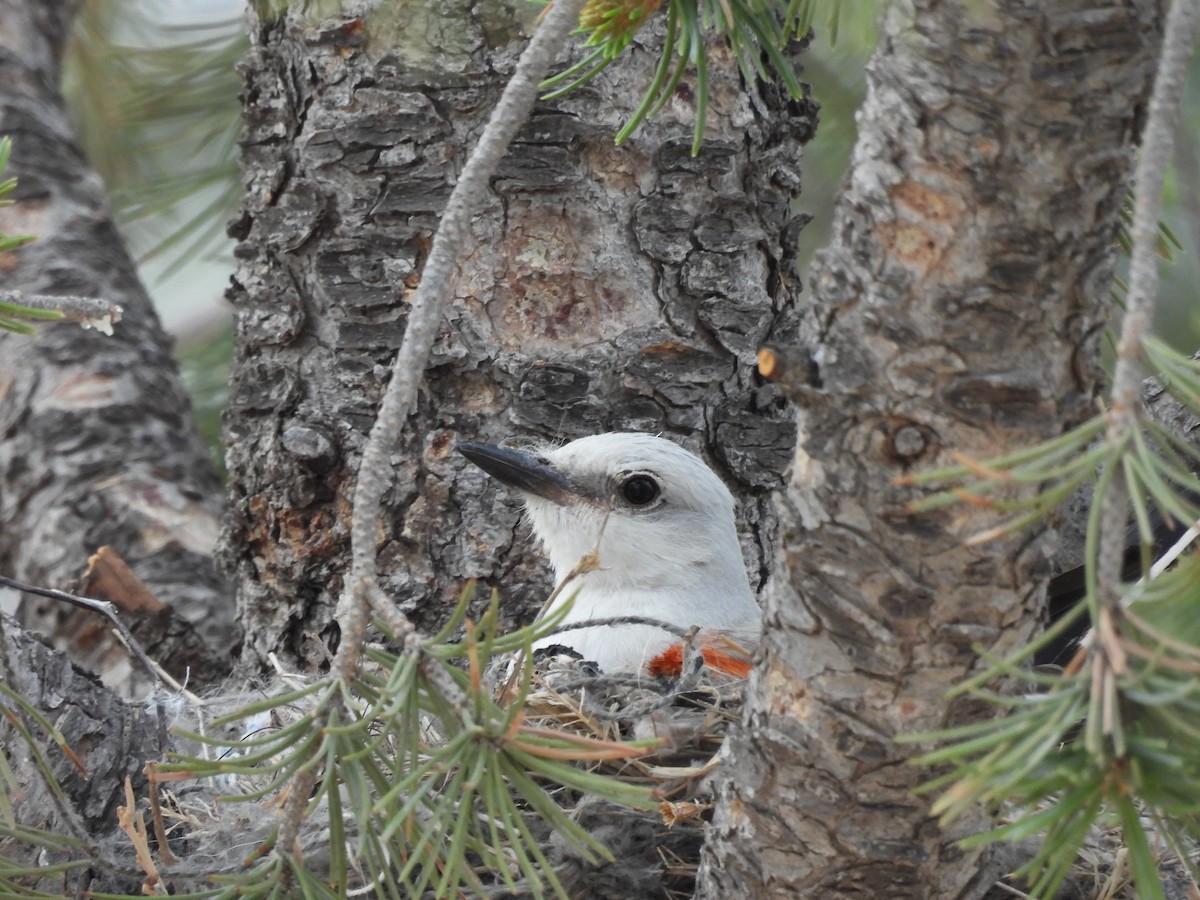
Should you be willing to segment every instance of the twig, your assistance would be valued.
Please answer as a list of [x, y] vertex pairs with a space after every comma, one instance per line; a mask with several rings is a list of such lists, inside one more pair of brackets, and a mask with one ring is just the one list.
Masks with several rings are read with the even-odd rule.
[[[392, 375], [362, 454], [354, 496], [351, 526], [351, 566], [336, 613], [342, 628], [342, 642], [331, 667], [333, 676], [347, 682], [357, 668], [366, 640], [372, 610], [381, 617], [403, 642], [404, 652], [420, 652], [416, 629], [380, 588], [377, 576], [376, 539], [381, 500], [391, 481], [390, 455], [399, 438], [404, 421], [413, 406], [460, 258], [469, 240], [469, 225], [490, 179], [519, 128], [527, 121], [539, 84], [577, 20], [585, 0], [556, 0], [539, 24], [451, 193], [410, 307], [405, 334], [392, 367]], [[316, 766], [305, 766], [292, 778], [276, 851], [288, 857], [296, 851], [296, 841], [316, 776]], [[463, 701], [457, 686], [437, 664], [427, 659], [422, 666], [423, 675], [457, 708]], [[324, 702], [332, 702], [337, 692], [329, 691]]]
[[168, 686], [178, 686], [173, 680], [169, 682], [164, 679], [159, 668], [145, 652], [127, 627], [120, 619], [114, 605], [110, 602], [83, 597], [58, 590], [34, 586], [0, 575], [0, 586], [61, 601], [103, 616], [107, 618], [128, 648], [146, 669], [152, 680]]
[[[1158, 222], [1161, 216], [1164, 177], [1170, 160], [1178, 115], [1200, 11], [1200, 0], [1175, 0], [1168, 10], [1163, 47], [1150, 104], [1135, 181], [1135, 203], [1131, 231], [1132, 246], [1129, 285], [1113, 380], [1112, 401], [1106, 439], [1110, 447], [1120, 446], [1138, 425], [1142, 382], [1143, 343], [1149, 328], [1158, 284], [1157, 257]], [[1110, 486], [1102, 498], [1098, 544], [1097, 577], [1100, 605], [1113, 610], [1117, 607], [1129, 502], [1128, 488], [1122, 467], [1116, 466]]]
[[[352, 570], [341, 603], [362, 606], [383, 595], [370, 589], [376, 582], [376, 532], [381, 499], [391, 480], [390, 454], [399, 437], [403, 423], [415, 401], [418, 388], [463, 249], [469, 239], [469, 224], [488, 182], [520, 126], [525, 122], [536, 98], [538, 85], [578, 18], [584, 0], [557, 0], [546, 13], [520, 60], [450, 196], [410, 309], [404, 338], [392, 368], [392, 376], [364, 450], [355, 491], [351, 529]], [[347, 654], [346, 662], [356, 662], [365, 640], [365, 624], [360, 634], [358, 628], [343, 629], [343, 643], [339, 655]]]
[[687, 638], [692, 629], [675, 625], [655, 618], [634, 615], [609, 617], [569, 623], [560, 625], [547, 634], [548, 638], [562, 633], [585, 628], [598, 627], [606, 627], [622, 625], [644, 625], [658, 628], [682, 639]]
[[1148, 576], [1151, 580], [1157, 577], [1167, 570], [1200, 534], [1200, 522], [1196, 522], [1180, 537], [1178, 541], [1161, 556], [1152, 566]]
[[147, 792], [150, 806], [151, 820], [154, 832], [160, 861], [165, 865], [172, 865], [178, 861], [171, 851], [162, 812], [160, 793], [160, 784], [158, 778], [158, 763], [150, 760], [143, 769], [143, 773], [147, 778], [148, 783]]
[[[1176, 542], [1154, 562], [1147, 575], [1139, 579], [1134, 589], [1121, 598], [1122, 605], [1128, 607], [1137, 599], [1140, 593], [1137, 589], [1162, 575], [1200, 535], [1200, 520], [1189, 527]], [[1070, 665], [1077, 667], [1082, 663], [1082, 656], [1092, 645], [1095, 639], [1095, 628], [1090, 628], [1078, 642], [1079, 650]], [[1127, 608], [1124, 615], [1132, 620], [1144, 631], [1151, 631], [1148, 626], [1138, 620]], [[1168, 640], [1165, 635], [1154, 633], [1155, 639], [1163, 644]]]
[[[600, 526], [593, 549], [582, 557], [552, 591], [534, 618], [534, 625], [545, 617], [569, 584], [590, 572], [599, 569], [599, 545], [607, 526], [611, 508], [605, 514]], [[497, 695], [506, 700], [514, 696], [514, 688], [525, 666], [525, 652], [523, 648], [515, 655], [510, 675]], [[566, 600], [568, 605], [574, 603], [574, 594]], [[571, 629], [555, 629], [551, 634]]]
[[[36, 309], [62, 313], [65, 320], [80, 323], [86, 328], [93, 327], [108, 334], [112, 333], [111, 325], [121, 319], [123, 310], [121, 306], [99, 298], [72, 296], [30, 295], [14, 291], [0, 291], [0, 303], [12, 304]], [[19, 311], [11, 311], [7, 314], [19, 318], [23, 317]]]
[[135, 858], [145, 877], [142, 889], [146, 895], [159, 895], [158, 887], [162, 881], [150, 849], [144, 819], [138, 810], [130, 779], [128, 775], [124, 779], [125, 806], [117, 808], [118, 826], [127, 836], [135, 851]]

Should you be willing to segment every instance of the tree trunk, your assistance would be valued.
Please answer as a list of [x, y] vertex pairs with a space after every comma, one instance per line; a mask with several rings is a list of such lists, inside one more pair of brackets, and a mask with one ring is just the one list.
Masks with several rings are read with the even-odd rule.
[[[769, 499], [793, 450], [792, 419], [777, 387], [762, 384], [753, 367], [757, 344], [794, 326], [795, 281], [789, 274], [799, 225], [788, 208], [799, 189], [798, 148], [813, 132], [816, 106], [788, 100], [774, 87], [752, 84], [748, 95], [726, 54], [714, 66], [708, 135], [698, 158], [689, 154], [694, 105], [686, 89], [621, 149], [612, 140], [649, 81], [655, 56], [636, 45], [630, 58], [563, 100], [539, 105], [494, 181], [490, 204], [474, 221], [477, 249], [463, 264], [445, 329], [435, 347], [424, 392], [395, 455], [395, 484], [379, 534], [381, 567], [389, 594], [427, 630], [437, 624], [468, 577], [501, 587], [509, 620], [527, 619], [547, 595], [546, 565], [529, 551], [516, 500], [452, 452], [456, 439], [567, 438], [607, 430], [669, 431], [701, 449], [746, 499], [741, 512], [753, 572], [766, 572], [776, 521]], [[460, 2], [401, 20], [383, 4], [366, 14], [313, 21], [293, 9], [252, 26], [253, 47], [245, 65], [248, 128], [242, 141], [247, 197], [238, 225], [237, 351], [228, 424], [233, 515], [224, 542], [250, 650], [260, 660], [271, 650], [298, 664], [315, 657], [309, 635], [333, 641], [332, 614], [344, 568], [349, 499], [361, 447], [405, 321], [404, 294], [416, 284], [441, 209], [465, 157], [515, 61], [524, 7]]]
[[[947, 461], [954, 450], [978, 459], [1058, 433], [1090, 411], [1097, 380], [1094, 359], [1116, 218], [1161, 25], [1157, 5], [1144, 0], [1118, 8], [902, 6], [890, 11], [860, 125], [863, 135], [829, 250], [818, 263], [815, 301], [798, 318], [790, 266], [799, 223], [789, 219], [800, 143], [811, 134], [816, 108], [755, 84], [746, 98], [728, 61], [714, 69], [708, 140], [699, 158], [689, 156], [691, 105], [685, 89], [622, 150], [610, 145], [654, 62], [644, 49], [573, 97], [539, 107], [475, 224], [481, 242], [458, 278], [455, 303], [402, 447], [380, 550], [394, 596], [429, 628], [464, 578], [477, 575], [515, 599], [513, 618], [543, 598], [543, 566], [526, 553], [515, 503], [450, 454], [455, 437], [568, 437], [613, 427], [671, 432], [702, 448], [742, 496], [748, 559], [762, 581], [783, 547], [767, 592], [768, 631], [744, 730], [733, 742], [703, 893], [745, 896], [979, 896], [992, 878], [985, 857], [957, 850], [910, 791], [926, 774], [907, 765], [893, 735], [958, 722], [978, 709], [944, 709], [943, 691], [976, 665], [972, 642], [1009, 650], [1033, 630], [1051, 538], [1042, 532], [966, 550], [960, 539], [993, 523], [973, 507], [914, 519], [892, 477]], [[246, 204], [239, 223], [238, 350], [230, 424], [233, 509], [223, 551], [240, 584], [239, 606], [256, 662], [274, 649], [293, 665], [317, 659], [310, 635], [330, 641], [356, 460], [404, 322], [403, 293], [414, 284], [449, 185], [516, 55], [513, 10], [464, 3], [400, 23], [387, 10], [315, 21], [294, 10], [255, 25], [247, 73]], [[221, 635], [218, 582], [203, 570], [211, 491], [157, 327], [113, 231], [49, 93], [68, 13], [61, 4], [0, 2], [6, 63], [34, 60], [8, 77], [0, 130], [16, 137], [24, 202], [3, 215], [5, 229], [38, 231], [42, 241], [6, 259], [13, 287], [102, 295], [127, 307], [122, 331], [108, 339], [63, 326], [0, 344], [0, 564], [29, 579], [62, 584], [103, 533], [165, 599], [197, 598]], [[45, 710], [92, 769], [92, 781], [72, 777], [67, 759], [48, 753], [78, 814], [48, 818], [40, 778], [20, 759], [18, 818], [88, 836], [109, 830], [121, 777], [162, 750], [144, 717], [8, 628], [2, 678]], [[801, 410], [802, 449], [792, 456], [789, 408], [753, 373], [754, 348], [766, 339], [798, 345], [809, 362], [788, 381]], [[792, 480], [777, 512], [770, 496], [789, 460]]]
[[832, 245], [819, 257], [795, 355], [807, 360], [788, 379], [800, 409], [801, 443], [781, 505], [783, 567], [767, 592], [764, 653], [749, 690], [745, 728], [727, 745], [728, 769], [704, 872], [704, 897], [978, 897], [996, 877], [986, 850], [963, 851], [953, 840], [988, 826], [983, 810], [943, 831], [929, 816], [929, 799], [912, 793], [931, 774], [905, 762], [913, 749], [894, 744], [894, 736], [954, 724], [988, 712], [963, 702], [947, 708], [944, 693], [978, 666], [975, 643], [1003, 655], [1025, 641], [1037, 626], [1053, 533], [1041, 527], [972, 548], [962, 540], [997, 523], [997, 513], [967, 505], [917, 517], [905, 511], [915, 491], [894, 485], [896, 476], [952, 463], [953, 453], [981, 460], [1058, 435], [1095, 411], [1097, 340], [1105, 320], [1117, 223], [1161, 36], [1161, 5], [1149, 0], [1099, 9], [1073, 2], [991, 4], [904, 2], [889, 7], [869, 74], [869, 96], [859, 116], [860, 138], [835, 218]]
[[[23, 882], [23, 888], [77, 897], [87, 890], [137, 893], [145, 877], [135, 864], [132, 848], [116, 830], [118, 805], [125, 805], [124, 783], [128, 777], [137, 797], [145, 796], [144, 766], [148, 760], [162, 759], [170, 747], [166, 718], [161, 709], [126, 704], [91, 675], [23, 630], [9, 616], [0, 616], [0, 681], [52, 723], [79, 761], [79, 767], [16, 705], [6, 708], [6, 718], [23, 723], [62, 792], [62, 800], [51, 790], [26, 737], [7, 723], [0, 730], [0, 750], [12, 775], [5, 777], [4, 788], [16, 824], [83, 841], [92, 865], [79, 869], [48, 873], [42, 883]], [[45, 867], [66, 862], [68, 855], [21, 840], [7, 828], [0, 844], [0, 856], [7, 864]], [[86, 854], [75, 852], [70, 857], [78, 859]]]
[[[112, 546], [168, 610], [131, 625], [150, 655], [196, 684], [229, 672], [233, 623], [231, 598], [211, 562], [221, 502], [210, 456], [194, 429], [165, 336], [108, 213], [101, 183], [73, 142], [57, 85], [61, 56], [77, 3], [0, 1], [0, 68], [5, 89], [0, 95], [0, 134], [14, 138], [11, 174], [20, 177], [15, 206], [0, 210], [0, 231], [35, 233], [38, 241], [0, 257], [5, 290], [100, 297], [124, 307], [112, 337], [63, 323], [42, 328], [36, 337], [0, 333], [0, 572], [43, 586], [73, 587], [97, 547]], [[26, 889], [80, 897], [85, 890], [137, 891], [144, 879], [127, 844], [115, 831], [117, 806], [125, 803], [124, 779], [142, 796], [146, 760], [162, 758], [168, 748], [167, 724], [143, 704], [128, 706], [77, 663], [118, 678], [129, 653], [109, 638], [106, 622], [58, 604], [35, 609], [30, 597], [22, 609], [24, 622], [51, 632], [67, 654], [52, 651], [8, 616], [0, 616], [0, 682], [34, 708], [57, 730], [78, 764], [17, 704], [6, 700], [0, 747], [6, 771], [3, 788], [16, 823], [85, 842], [90, 865], [21, 884]], [[8, 863], [47, 867], [67, 861], [64, 854], [9, 836], [0, 844], [0, 854]], [[62, 788], [61, 796], [47, 785], [46, 771]]]
[[[181, 675], [190, 668], [194, 681], [219, 677], [230, 669], [229, 648], [234, 627], [231, 598], [211, 561], [221, 504], [211, 456], [195, 430], [166, 337], [110, 217], [102, 185], [73, 142], [58, 85], [60, 60], [76, 7], [75, 3], [0, 0], [0, 43], [5, 89], [0, 95], [0, 133], [14, 139], [11, 174], [20, 178], [15, 205], [0, 211], [0, 230], [33, 233], [39, 240], [0, 257], [6, 291], [99, 297], [122, 306], [125, 314], [110, 336], [64, 323], [44, 327], [35, 338], [0, 332], [0, 572], [40, 585], [68, 588], [77, 583], [91, 554], [104, 544], [112, 547], [170, 610], [134, 626], [149, 652]], [[24, 622], [50, 630], [60, 643], [69, 643], [73, 658], [108, 673], [127, 658], [126, 651], [107, 638], [107, 628], [92, 616], [44, 602], [24, 607]]]

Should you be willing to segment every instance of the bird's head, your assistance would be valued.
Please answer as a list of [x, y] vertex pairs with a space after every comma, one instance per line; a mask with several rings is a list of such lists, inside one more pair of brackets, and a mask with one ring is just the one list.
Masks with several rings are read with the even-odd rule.
[[606, 433], [579, 439], [556, 448], [517, 450], [473, 442], [459, 443], [458, 450], [482, 469], [523, 495], [536, 536], [541, 540], [560, 581], [588, 554], [598, 550], [600, 570], [587, 575], [587, 586], [611, 591], [638, 590], [685, 592], [703, 588], [749, 596], [749, 587], [734, 524], [734, 501], [727, 487], [701, 459], [667, 439], [643, 433]]

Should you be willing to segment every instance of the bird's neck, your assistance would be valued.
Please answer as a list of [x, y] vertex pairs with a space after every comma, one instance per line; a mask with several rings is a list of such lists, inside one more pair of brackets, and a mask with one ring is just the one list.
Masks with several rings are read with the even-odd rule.
[[560, 588], [554, 607], [571, 601], [572, 607], [566, 621], [576, 621], [627, 616], [639, 616], [667, 621], [682, 627], [693, 625], [712, 626], [737, 623], [747, 619], [757, 621], [758, 609], [744, 570], [723, 571], [701, 565], [685, 579], [680, 576], [690, 574], [674, 568], [648, 572], [643, 568], [633, 572], [618, 566], [606, 567], [602, 561], [598, 569], [582, 572], [575, 571], [575, 566], [556, 570], [556, 581]]
[[[677, 516], [668, 527], [654, 527], [652, 523], [615, 515], [604, 517], [545, 503], [529, 503], [535, 531], [550, 558], [563, 597], [577, 592], [576, 606], [570, 615], [571, 621], [626, 615], [643, 615], [679, 623], [709, 625], [757, 618], [758, 612], [732, 522], [719, 522], [706, 515]], [[585, 561], [594, 553], [593, 569]]]

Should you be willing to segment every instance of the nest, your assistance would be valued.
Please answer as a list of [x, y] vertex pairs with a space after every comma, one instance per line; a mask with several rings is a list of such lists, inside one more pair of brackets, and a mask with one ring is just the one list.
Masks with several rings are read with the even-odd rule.
[[630, 783], [650, 787], [661, 802], [655, 811], [632, 809], [560, 788], [553, 792], [556, 801], [613, 854], [614, 861], [598, 866], [588, 863], [552, 835], [544, 835], [549, 857], [561, 882], [572, 897], [600, 900], [636, 900], [692, 897], [704, 839], [704, 823], [710, 818], [714, 802], [711, 780], [729, 724], [740, 719], [745, 679], [731, 679], [704, 667], [700, 658], [685, 661], [685, 671], [679, 679], [603, 674], [591, 663], [568, 654], [550, 655], [537, 659], [525, 706], [527, 722], [606, 741], [633, 740], [658, 741], [657, 749], [638, 758], [593, 764], [594, 771]]
[[[595, 770], [614, 778], [651, 787], [662, 800], [657, 811], [634, 810], [560, 789], [554, 794], [560, 805], [573, 811], [580, 824], [612, 851], [615, 861], [601, 866], [589, 865], [550, 835], [545, 836], [556, 872], [571, 897], [586, 900], [640, 900], [644, 898], [692, 898], [706, 829], [715, 802], [713, 776], [729, 724], [740, 719], [745, 681], [721, 676], [692, 659], [689, 671], [677, 680], [602, 674], [590, 663], [562, 655], [537, 660], [526, 707], [530, 722], [603, 740], [659, 739], [661, 746], [654, 753], [636, 759], [597, 765]], [[1055, 900], [1137, 900], [1120, 828], [1103, 818], [1091, 828], [1072, 869]], [[1196, 900], [1196, 889], [1184, 861], [1160, 840], [1152, 841], [1159, 851], [1158, 870], [1168, 900]], [[1015, 870], [1035, 854], [1040, 837], [1016, 844], [1001, 844], [997, 849], [1001, 869]], [[1020, 880], [1005, 875], [994, 883], [986, 900], [1028, 896]], [[1155, 833], [1153, 822], [1143, 821], [1149, 835]]]
[[[684, 673], [678, 678], [602, 674], [595, 665], [568, 653], [550, 653], [537, 657], [523, 707], [525, 722], [601, 741], [657, 741], [654, 750], [642, 756], [585, 764], [593, 771], [629, 784], [650, 787], [659, 801], [656, 810], [633, 809], [558, 785], [544, 784], [556, 803], [613, 855], [613, 862], [594, 863], [554, 832], [530, 809], [524, 818], [568, 895], [576, 900], [678, 900], [693, 897], [706, 828], [715, 803], [713, 777], [730, 724], [740, 720], [745, 683], [705, 668], [698, 653], [684, 660]], [[209, 792], [195, 789], [164, 801], [166, 815], [187, 835], [181, 842], [188, 863], [172, 868], [175, 877], [218, 871], [235, 872], [244, 866], [245, 855], [278, 825], [275, 803], [225, 805], [214, 802]], [[1093, 826], [1068, 878], [1057, 895], [1058, 900], [1133, 900], [1136, 896], [1119, 829], [1103, 821]], [[1169, 900], [1193, 900], [1196, 896], [1185, 864], [1164, 844], [1157, 864]], [[299, 840], [306, 865], [317, 871], [327, 864], [328, 830], [318, 809]], [[1016, 870], [1035, 853], [1039, 837], [1020, 844], [999, 846], [996, 864], [1001, 870]], [[240, 720], [237, 727], [248, 734], [280, 726], [303, 710], [290, 704], [270, 712], [271, 721]], [[516, 892], [480, 866], [476, 871], [492, 897], [536, 896], [535, 888], [519, 884]], [[1020, 882], [1006, 877], [995, 882], [986, 900], [1028, 896]], [[223, 793], [237, 794], [262, 785], [243, 778], [211, 785]], [[507, 677], [491, 679], [500, 693], [513, 688]], [[250, 698], [224, 698], [234, 709]], [[231, 832], [241, 839], [231, 844]]]

